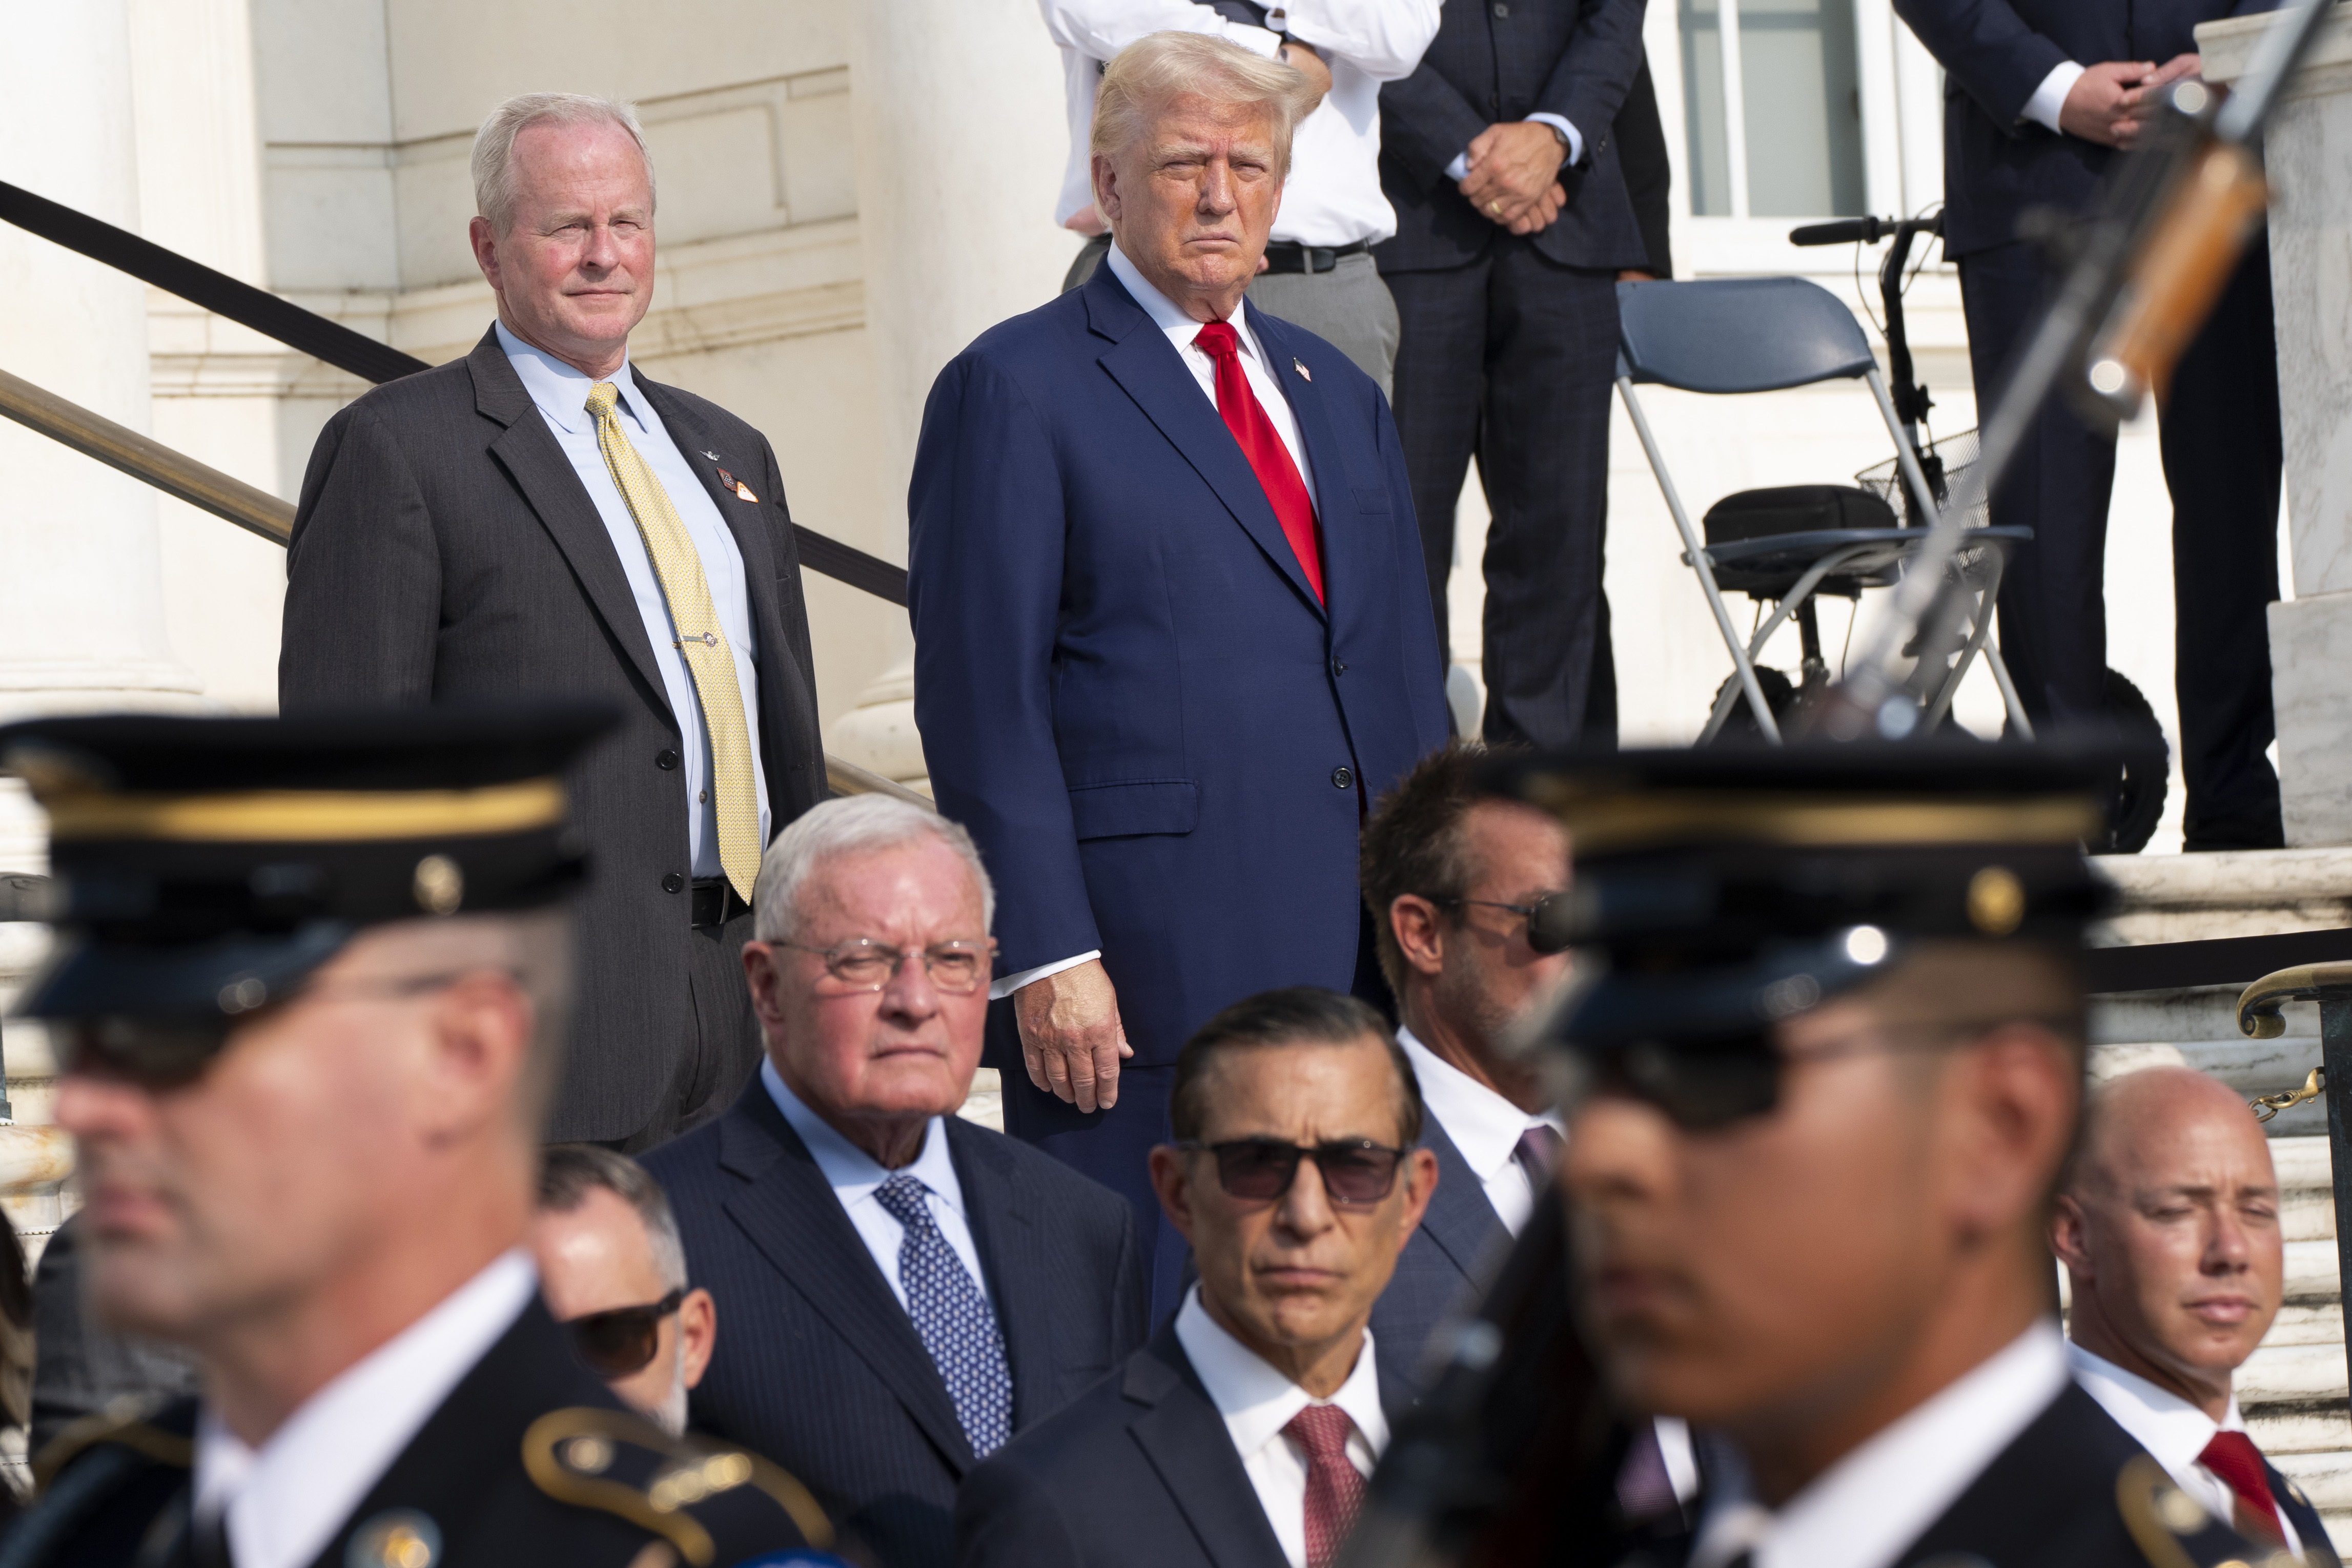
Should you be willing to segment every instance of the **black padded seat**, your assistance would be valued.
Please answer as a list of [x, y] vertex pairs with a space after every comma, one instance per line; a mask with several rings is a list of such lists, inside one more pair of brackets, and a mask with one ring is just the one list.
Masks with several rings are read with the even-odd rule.
[[1818, 559], [1844, 544], [1863, 544], [1883, 537], [1889, 549], [1864, 555], [1822, 580], [1817, 591], [1854, 598], [1864, 586], [1885, 586], [1897, 580], [1902, 548], [1920, 537], [1920, 531], [1905, 529], [1888, 503], [1871, 489], [1834, 485], [1804, 485], [1746, 490], [1722, 498], [1706, 511], [1702, 527], [1719, 587], [1764, 598], [1780, 599]]

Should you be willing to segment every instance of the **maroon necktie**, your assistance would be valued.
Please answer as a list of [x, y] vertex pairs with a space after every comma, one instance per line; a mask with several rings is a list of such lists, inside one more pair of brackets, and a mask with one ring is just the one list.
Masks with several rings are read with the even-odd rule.
[[2238, 1499], [2241, 1533], [2247, 1533], [2245, 1526], [2251, 1523], [2265, 1543], [2283, 1546], [2285, 1537], [2269, 1486], [2265, 1464], [2257, 1448], [2243, 1431], [2218, 1430], [2197, 1460], [2225, 1481]]
[[1307, 1568], [1330, 1568], [1357, 1516], [1366, 1491], [1366, 1481], [1347, 1456], [1346, 1444], [1355, 1426], [1346, 1412], [1336, 1406], [1308, 1406], [1301, 1409], [1282, 1429], [1307, 1452], [1308, 1470], [1305, 1496], [1304, 1518]]
[[1249, 462], [1318, 602], [1324, 600], [1316, 510], [1298, 468], [1249, 384], [1241, 363], [1238, 334], [1228, 322], [1211, 322], [1201, 329], [1192, 342], [1214, 361], [1216, 407]]

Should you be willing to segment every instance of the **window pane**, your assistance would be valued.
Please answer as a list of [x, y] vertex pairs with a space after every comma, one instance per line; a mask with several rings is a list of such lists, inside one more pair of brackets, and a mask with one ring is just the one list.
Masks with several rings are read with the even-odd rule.
[[1738, 0], [1750, 213], [1761, 216], [1858, 215], [1865, 209], [1853, 0]]
[[1691, 209], [1696, 215], [1729, 215], [1732, 211], [1725, 130], [1720, 37], [1717, 0], [1679, 0], [1678, 15], [1685, 89]]

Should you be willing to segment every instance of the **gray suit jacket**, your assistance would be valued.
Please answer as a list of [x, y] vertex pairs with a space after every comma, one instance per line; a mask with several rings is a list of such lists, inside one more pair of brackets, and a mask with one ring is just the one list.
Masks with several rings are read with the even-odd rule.
[[[688, 986], [688, 818], [679, 732], [621, 561], [588, 494], [490, 331], [467, 357], [372, 390], [339, 413], [320, 434], [305, 478], [290, 549], [278, 688], [284, 712], [539, 696], [596, 700], [621, 714], [620, 725], [578, 765], [569, 781], [573, 811], [592, 854], [590, 883], [577, 906], [579, 965], [570, 1055], [548, 1131], [552, 1139], [620, 1139], [646, 1125], [697, 1027]], [[637, 373], [636, 382], [709, 490], [742, 553], [760, 660], [756, 698], [772, 823], [778, 830], [826, 794], [799, 562], [774, 455], [760, 433], [707, 401]], [[719, 486], [720, 466], [758, 492], [753, 503]]]
[[1418, 1370], [1430, 1336], [1439, 1323], [1476, 1305], [1476, 1289], [1486, 1282], [1508, 1249], [1512, 1237], [1485, 1196], [1483, 1186], [1434, 1116], [1426, 1120], [1421, 1145], [1436, 1155], [1439, 1181], [1422, 1223], [1405, 1246], [1390, 1283], [1375, 1305], [1370, 1322], [1380, 1374], [1385, 1383], [1419, 1391]]

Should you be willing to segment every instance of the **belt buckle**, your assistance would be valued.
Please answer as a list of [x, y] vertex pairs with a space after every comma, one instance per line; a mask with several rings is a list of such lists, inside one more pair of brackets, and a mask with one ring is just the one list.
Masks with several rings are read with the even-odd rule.
[[1304, 246], [1303, 249], [1307, 263], [1307, 270], [1310, 275], [1335, 270], [1338, 257], [1335, 250], [1331, 247]]

